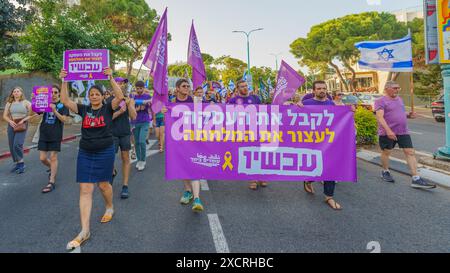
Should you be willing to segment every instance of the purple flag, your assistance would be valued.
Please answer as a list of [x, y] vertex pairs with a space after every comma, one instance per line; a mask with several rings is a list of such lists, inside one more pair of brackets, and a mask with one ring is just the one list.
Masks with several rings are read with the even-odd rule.
[[153, 86], [154, 86], [155, 93], [163, 95], [168, 93], [168, 73], [167, 64], [168, 66], [167, 53], [167, 7], [154, 34], [143, 61], [143, 65], [150, 69], [150, 74], [153, 78], [154, 82]]
[[168, 96], [167, 94], [161, 95], [155, 92], [152, 98], [152, 105], [151, 107], [153, 112], [156, 113], [160, 112], [163, 106], [167, 104], [168, 102]]
[[190, 34], [189, 44], [188, 51], [188, 63], [192, 68], [192, 78], [193, 84], [192, 88], [194, 91], [197, 87], [201, 86], [206, 79], [206, 72], [201, 53], [194, 26], [194, 23], [192, 22]]
[[291, 98], [299, 87], [304, 84], [305, 80], [302, 76], [297, 73], [293, 68], [289, 66], [286, 62], [282, 61], [280, 69], [278, 73], [277, 84], [275, 90], [274, 98], [272, 104], [276, 104], [280, 105]]

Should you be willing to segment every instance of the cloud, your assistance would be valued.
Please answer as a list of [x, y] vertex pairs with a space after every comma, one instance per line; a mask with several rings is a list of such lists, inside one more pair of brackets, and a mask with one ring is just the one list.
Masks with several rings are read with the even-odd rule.
[[381, 5], [381, 0], [366, 0], [368, 5]]

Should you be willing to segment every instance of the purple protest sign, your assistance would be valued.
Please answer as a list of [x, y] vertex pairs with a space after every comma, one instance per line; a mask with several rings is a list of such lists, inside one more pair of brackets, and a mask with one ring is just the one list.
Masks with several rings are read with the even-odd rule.
[[48, 112], [52, 112], [50, 105], [52, 102], [52, 86], [35, 86], [33, 89], [32, 106], [32, 110], [37, 113]]
[[109, 67], [109, 50], [105, 49], [78, 49], [74, 50], [68, 50], [64, 52], [64, 61], [63, 59], [64, 69], [69, 73], [64, 80], [67, 81], [75, 81], [79, 80], [83, 81], [94, 80], [108, 80], [108, 76], [103, 73], [105, 68]]
[[200, 48], [195, 30], [194, 26], [194, 22], [192, 22], [188, 50], [188, 63], [192, 68], [192, 78], [193, 84], [192, 89], [194, 90], [198, 87], [202, 87], [203, 82], [206, 80], [206, 72], [204, 63], [202, 57]]
[[169, 104], [169, 111], [166, 115], [166, 141], [167, 145], [166, 164], [166, 180], [187, 179], [242, 180], [286, 181], [326, 181], [331, 180], [356, 182], [356, 157], [355, 130], [353, 113], [349, 107], [341, 106], [307, 106], [303, 107], [291, 106], [269, 105], [175, 104]]
[[300, 75], [292, 68], [286, 62], [282, 61], [281, 64], [277, 79], [277, 83], [273, 100], [272, 104], [278, 104], [280, 105], [291, 98], [295, 93], [298, 88], [305, 82], [305, 79]]

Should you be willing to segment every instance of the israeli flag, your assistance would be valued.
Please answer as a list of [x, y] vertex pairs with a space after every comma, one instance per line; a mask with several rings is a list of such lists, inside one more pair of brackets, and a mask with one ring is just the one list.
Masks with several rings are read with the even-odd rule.
[[360, 50], [361, 56], [360, 60], [358, 62], [360, 68], [370, 70], [375, 70], [395, 72], [413, 72], [412, 50], [411, 35], [410, 33], [405, 37], [399, 40], [383, 41], [366, 41], [355, 44], [355, 47]]
[[82, 81], [73, 81], [71, 85], [72, 89], [76, 90], [76, 91], [79, 97], [85, 90], [85, 89], [84, 85]]
[[247, 70], [245, 70], [244, 73], [242, 80], [247, 81]]
[[93, 80], [89, 80], [87, 84], [87, 88], [85, 94], [85, 98], [84, 96], [83, 103], [84, 105], [88, 105], [90, 104], [89, 95], [89, 91], [91, 87], [95, 85], [95, 81]]
[[209, 87], [208, 82], [205, 82], [202, 86], [204, 93], [205, 95], [208, 90], [208, 85]]
[[272, 83], [270, 77], [267, 79], [267, 85], [269, 89], [269, 91], [272, 91], [273, 88]]
[[228, 83], [228, 88], [231, 92], [232, 91], [235, 89], [235, 84], [233, 80], [230, 80], [229, 85]]

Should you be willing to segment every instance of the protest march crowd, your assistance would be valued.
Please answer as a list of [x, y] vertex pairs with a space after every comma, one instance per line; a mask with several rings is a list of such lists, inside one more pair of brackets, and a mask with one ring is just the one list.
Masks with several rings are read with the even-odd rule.
[[[71, 113], [82, 116], [81, 135], [76, 165], [76, 177], [75, 181], [79, 183], [81, 232], [67, 244], [67, 249], [77, 248], [90, 238], [90, 222], [93, 194], [96, 184], [100, 190], [105, 202], [105, 211], [100, 223], [108, 223], [112, 221], [115, 210], [113, 203], [113, 182], [118, 173], [115, 167], [116, 154], [120, 152], [122, 171], [122, 186], [120, 197], [124, 199], [130, 198], [129, 179], [132, 158], [137, 160], [136, 169], [140, 172], [147, 168], [146, 161], [147, 143], [154, 129], [161, 154], [165, 151], [167, 103], [186, 104], [190, 103], [246, 105], [262, 103], [259, 93], [251, 91], [246, 80], [237, 80], [236, 87], [225, 94], [221, 94], [212, 88], [203, 89], [203, 80], [198, 81], [193, 76], [193, 83], [188, 79], [182, 78], [177, 81], [175, 89], [166, 93], [167, 96], [160, 107], [154, 107], [161, 92], [156, 92], [160, 87], [155, 79], [154, 90], [147, 89], [143, 81], [135, 82], [132, 90], [128, 90], [128, 79], [113, 76], [113, 71], [105, 65], [103, 73], [112, 88], [108, 89], [101, 85], [93, 85], [87, 91], [88, 103], [84, 104], [77, 103], [69, 97], [67, 77], [70, 71], [63, 67], [60, 73], [61, 85], [53, 85], [49, 90], [51, 97], [48, 111], [38, 111], [33, 103], [26, 99], [24, 90], [20, 87], [12, 88], [6, 103], [3, 118], [8, 124], [7, 130], [10, 150], [14, 164], [11, 172], [21, 174], [25, 172], [23, 147], [28, 127], [28, 119], [41, 114], [38, 148], [41, 161], [48, 175], [48, 181], [41, 193], [50, 193], [56, 189], [58, 169], [58, 154], [61, 150], [64, 124]], [[379, 127], [379, 143], [382, 150], [382, 165], [381, 178], [387, 182], [395, 182], [389, 170], [389, 157], [396, 144], [403, 150], [410, 168], [412, 179], [411, 186], [415, 188], [430, 189], [437, 187], [418, 176], [417, 164], [412, 143], [407, 124], [407, 117], [414, 118], [416, 113], [405, 113], [402, 99], [398, 95], [400, 87], [396, 82], [388, 81], [385, 86], [384, 96], [376, 101], [375, 109]], [[325, 81], [314, 81], [312, 91], [302, 97], [294, 92], [278, 104], [301, 108], [305, 107], [344, 106], [341, 93], [329, 95]], [[183, 180], [184, 189], [179, 202], [184, 205], [192, 204], [193, 212], [200, 212], [205, 209], [200, 197], [200, 186], [201, 178], [199, 173], [199, 179]], [[341, 210], [342, 206], [334, 198], [336, 185], [336, 181], [323, 181], [323, 192], [325, 196], [325, 202], [332, 210]], [[269, 186], [267, 181], [254, 180], [249, 182], [249, 189], [255, 190]], [[312, 181], [303, 181], [303, 188], [309, 194], [316, 194]], [[167, 50], [162, 53], [149, 50], [144, 63], [158, 54], [167, 54]], [[155, 40], [167, 38], [160, 34], [164, 31], [164, 27], [158, 27], [155, 33]], [[280, 97], [277, 89], [269, 94], [275, 102]], [[164, 14], [161, 21], [166, 20]], [[196, 38], [191, 40], [199, 43]], [[193, 47], [199, 49], [198, 45]]]

